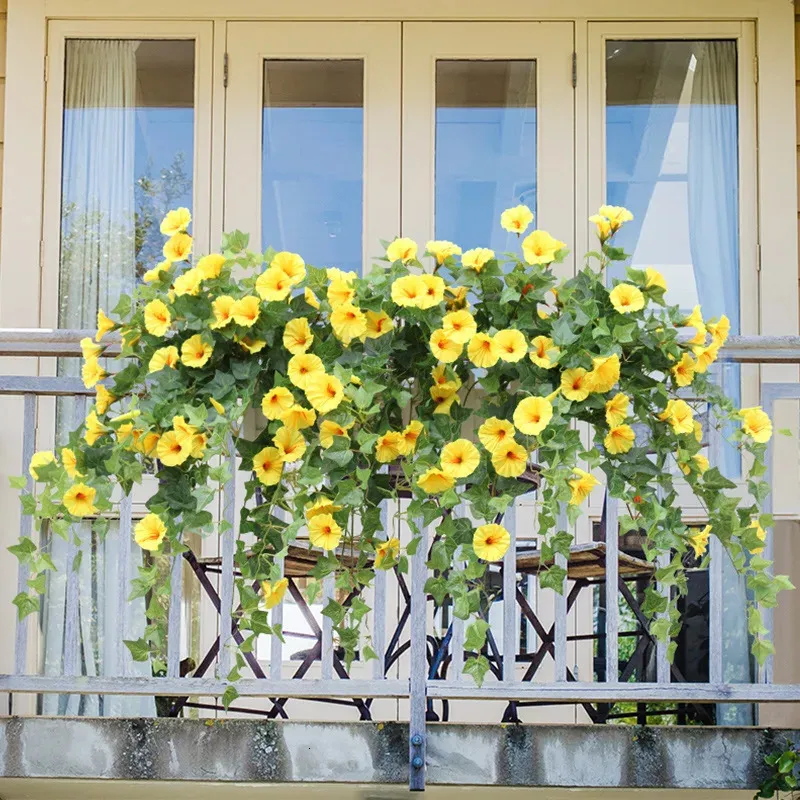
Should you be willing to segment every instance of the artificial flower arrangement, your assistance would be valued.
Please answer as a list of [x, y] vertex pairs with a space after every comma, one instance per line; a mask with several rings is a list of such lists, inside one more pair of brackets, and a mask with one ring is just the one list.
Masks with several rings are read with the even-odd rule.
[[[625, 208], [604, 206], [590, 219], [597, 227], [599, 246], [573, 278], [558, 280], [551, 267], [566, 257], [565, 244], [541, 229], [526, 233], [534, 217], [525, 205], [504, 211], [499, 224], [521, 239], [521, 256], [479, 248], [464, 252], [451, 241], [429, 241], [420, 259], [416, 242], [401, 237], [385, 244], [385, 254], [368, 275], [310, 266], [296, 252], [248, 251], [248, 236], [237, 231], [224, 236], [221, 252], [206, 255], [191, 266], [190, 212], [181, 207], [163, 219], [164, 259], [109, 316], [99, 311], [97, 337], [83, 340], [83, 382], [96, 390], [96, 400], [82, 427], [56, 452], [36, 453], [30, 467], [37, 490], [23, 495], [24, 510], [66, 538], [74, 522], [90, 518], [99, 531], [107, 529], [115, 484], [127, 493], [148, 472], [155, 472], [158, 486], [135, 530], [135, 541], [145, 549], [180, 558], [186, 531], [209, 535], [223, 528], [207, 508], [230, 475], [226, 465], [232, 445], [247, 476], [237, 538], [239, 625], [249, 636], [281, 632], [271, 626], [270, 612], [287, 590], [278, 562], [301, 533], [318, 556], [307, 591], [313, 602], [325, 576], [335, 572], [337, 589], [357, 593], [371, 583], [377, 570], [406, 569], [423, 525], [433, 528], [427, 591], [440, 604], [449, 598], [456, 617], [473, 620], [467, 635], [471, 653], [463, 668], [481, 682], [490, 665], [482, 652], [487, 626], [480, 614], [487, 564], [503, 558], [510, 540], [502, 515], [532, 484], [524, 479], [536, 462], [538, 534], [544, 551], [540, 583], [561, 592], [566, 572], [553, 557], [568, 554], [573, 535], [557, 525], [563, 507], [571, 524], [603, 472], [609, 493], [624, 502], [621, 531], [638, 530], [649, 560], [664, 554], [655, 583], [647, 588], [643, 609], [671, 657], [679, 624], [678, 597], [686, 592], [687, 553], [706, 563], [709, 535], [716, 535], [757, 600], [748, 613], [754, 654], [761, 662], [772, 650], [758, 611], [791, 584], [760, 555], [770, 518], [759, 511], [765, 495], [764, 456], [773, 425], [761, 408], [737, 409], [708, 376], [731, 327], [726, 317], [705, 321], [698, 306], [689, 317], [664, 302], [665, 280], [655, 269], [627, 269], [627, 279], [608, 281], [608, 264], [628, 258], [613, 242], [614, 233], [632, 216]], [[732, 442], [746, 455], [748, 497], [736, 496], [733, 484], [704, 456], [698, 409], [710, 409], [717, 426], [736, 423]], [[366, 603], [328, 602], [325, 608], [348, 659], [374, 657], [367, 636], [359, 643]], [[36, 609], [51, 559], [28, 539], [11, 549], [31, 566], [30, 588], [15, 599], [22, 615]], [[142, 639], [128, 643], [134, 656], [163, 668], [164, 621], [152, 618]], [[687, 482], [708, 512], [704, 530], [687, 528], [677, 505], [676, 476]], [[407, 546], [382, 529], [380, 506], [402, 493], [412, 498], [406, 507], [393, 506], [412, 532]], [[122, 337], [121, 370], [108, 376], [102, 363], [105, 336], [114, 330]], [[165, 571], [141, 568], [135, 591], [140, 595], [156, 588]], [[576, 424], [590, 425], [594, 442], [587, 449]]]

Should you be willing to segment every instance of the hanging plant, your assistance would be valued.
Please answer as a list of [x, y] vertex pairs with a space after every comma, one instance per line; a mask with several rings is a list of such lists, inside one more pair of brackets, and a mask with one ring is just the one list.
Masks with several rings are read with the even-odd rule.
[[[187, 532], [210, 535], [223, 530], [210, 505], [230, 476], [227, 465], [231, 445], [246, 476], [236, 532], [240, 627], [253, 636], [272, 632], [270, 612], [287, 590], [278, 562], [302, 533], [317, 559], [306, 592], [313, 603], [325, 575], [336, 574], [336, 587], [359, 598], [345, 606], [331, 598], [325, 608], [348, 660], [354, 657], [367, 607], [360, 594], [379, 570], [405, 570], [425, 525], [434, 529], [427, 592], [440, 604], [449, 598], [457, 618], [472, 618], [466, 671], [481, 682], [490, 665], [481, 653], [487, 626], [480, 616], [487, 563], [502, 560], [511, 539], [501, 520], [516, 498], [540, 482], [536, 528], [544, 552], [540, 583], [561, 592], [566, 573], [553, 556], [568, 555], [573, 536], [556, 523], [563, 506], [572, 525], [603, 472], [610, 494], [623, 502], [622, 531], [638, 530], [648, 559], [666, 558], [656, 575], [665, 593], [649, 585], [643, 606], [655, 634], [672, 648], [680, 625], [677, 598], [686, 592], [686, 553], [707, 562], [708, 538], [716, 535], [760, 606], [774, 606], [778, 591], [792, 586], [785, 576], [772, 576], [761, 552], [770, 518], [759, 510], [768, 488], [762, 478], [771, 422], [760, 408], [737, 409], [707, 374], [729, 334], [727, 317], [705, 321], [698, 306], [689, 317], [664, 301], [666, 282], [655, 269], [627, 269], [625, 280], [607, 280], [608, 264], [627, 259], [612, 237], [631, 216], [624, 208], [604, 206], [594, 218], [600, 244], [574, 278], [558, 279], [551, 268], [567, 255], [565, 244], [541, 229], [526, 233], [534, 215], [523, 205], [503, 212], [501, 226], [521, 238], [521, 256], [481, 248], [465, 251], [448, 241], [429, 241], [420, 259], [416, 242], [402, 237], [385, 244], [385, 254], [368, 275], [312, 267], [298, 253], [248, 250], [248, 236], [238, 231], [223, 236], [222, 249], [190, 265], [189, 210], [170, 211], [163, 222], [164, 260], [148, 272], [131, 297], [123, 296], [110, 318], [100, 310], [96, 340], [84, 339], [83, 381], [96, 389], [96, 401], [84, 424], [57, 453], [37, 453], [31, 465], [37, 492], [23, 495], [24, 510], [61, 537], [87, 516], [104, 531], [115, 485], [127, 492], [154, 470], [158, 486], [133, 534], [140, 547], [180, 558]], [[735, 422], [731, 442], [746, 456], [746, 497], [704, 455], [700, 414], [707, 409], [720, 428]], [[36, 609], [50, 559], [27, 539], [12, 549], [33, 568], [29, 591], [15, 599], [22, 615]], [[131, 647], [134, 656], [163, 668], [165, 634], [159, 617]], [[708, 524], [701, 532], [686, 526], [678, 506], [677, 481], [686, 481], [707, 512]], [[406, 546], [382, 528], [380, 506], [402, 495], [412, 498], [403, 509], [395, 502], [391, 531], [403, 521], [412, 534]], [[122, 369], [109, 377], [101, 365], [105, 336], [114, 330], [122, 336]], [[754, 654], [761, 662], [772, 651], [755, 604], [748, 611]], [[168, 571], [142, 568], [135, 584], [138, 595], [153, 589]], [[593, 442], [587, 449], [576, 422], [589, 425]], [[374, 657], [367, 632], [360, 643], [361, 658]]]

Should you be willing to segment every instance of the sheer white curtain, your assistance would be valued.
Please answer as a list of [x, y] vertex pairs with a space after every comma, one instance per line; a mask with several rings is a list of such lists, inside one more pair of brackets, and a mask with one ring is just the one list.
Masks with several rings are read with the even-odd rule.
[[[62, 212], [59, 325], [63, 328], [94, 328], [97, 308], [112, 309], [121, 294], [130, 292], [135, 284], [135, 220], [136, 56], [137, 42], [118, 40], [69, 40], [66, 49], [62, 179]], [[79, 671], [89, 676], [111, 674], [115, 671], [114, 636], [119, 624], [116, 611], [117, 559], [119, 546], [131, 547], [133, 568], [142, 556], [132, 541], [120, 543], [116, 523], [102, 540], [85, 523], [75, 530], [82, 542], [79, 569]], [[60, 674], [63, 665], [66, 580], [72, 565], [67, 562], [67, 543], [57, 536], [51, 541], [51, 554], [59, 570], [50, 579], [42, 616], [45, 673]], [[74, 696], [43, 696], [42, 709], [46, 714], [154, 715], [153, 699]], [[143, 598], [128, 604], [127, 638], [135, 639], [142, 635], [146, 621]], [[61, 437], [80, 415], [75, 401], [66, 399], [58, 404], [58, 430]], [[59, 365], [59, 374], [77, 374], [80, 366], [77, 359], [64, 359]], [[150, 664], [139, 663], [133, 669], [143, 675], [150, 673]]]

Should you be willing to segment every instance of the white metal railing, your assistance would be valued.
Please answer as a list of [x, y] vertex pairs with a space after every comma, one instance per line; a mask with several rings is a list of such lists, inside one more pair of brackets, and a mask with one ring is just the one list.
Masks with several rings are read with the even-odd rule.
[[[417, 789], [424, 785], [426, 704], [433, 699], [489, 699], [525, 703], [613, 703], [617, 702], [746, 703], [800, 701], [800, 685], [773, 685], [771, 663], [761, 672], [758, 682], [732, 684], [723, 682], [722, 591], [722, 560], [713, 558], [710, 571], [709, 674], [708, 683], [672, 683], [664, 645], [657, 648], [656, 682], [636, 683], [619, 681], [619, 616], [617, 602], [605, 603], [605, 682], [576, 680], [567, 666], [567, 578], [554, 603], [552, 642], [546, 643], [555, 665], [552, 682], [521, 681], [517, 673], [519, 622], [517, 615], [518, 515], [514, 509], [506, 522], [513, 541], [502, 564], [502, 656], [495, 659], [497, 678], [480, 687], [463, 675], [465, 623], [455, 618], [439, 647], [449, 666], [447, 679], [431, 678], [425, 591], [429, 538], [427, 531], [411, 560], [408, 618], [410, 653], [407, 679], [387, 677], [388, 652], [397, 652], [397, 629], [389, 643], [386, 622], [387, 596], [386, 575], [380, 571], [375, 581], [371, 624], [373, 648], [378, 656], [368, 677], [348, 677], [336, 659], [331, 619], [324, 616], [315, 653], [308, 657], [320, 663], [319, 678], [287, 679], [282, 676], [282, 641], [272, 636], [269, 675], [239, 679], [235, 686], [240, 696], [272, 699], [271, 716], [280, 716], [286, 703], [275, 698], [359, 699], [363, 719], [370, 698], [407, 698], [410, 702], [410, 784]], [[29, 674], [26, 662], [30, 620], [17, 622], [14, 675], [0, 675], [0, 692], [219, 697], [227, 690], [233, 640], [242, 641], [235, 624], [234, 565], [236, 490], [233, 476], [223, 487], [223, 518], [231, 525], [221, 534], [218, 603], [221, 635], [215, 654], [217, 677], [180, 676], [182, 559], [174, 560], [168, 621], [167, 677], [133, 677], [130, 654], [126, 646], [125, 609], [132, 575], [129, 547], [119, 547], [115, 601], [119, 619], [115, 634], [116, 671], [111, 675], [89, 677], [79, 674], [78, 575], [67, 576], [64, 661], [61, 676]], [[76, 418], [83, 419], [88, 391], [78, 378], [44, 376], [0, 375], [0, 394], [22, 397], [22, 471], [24, 475], [35, 448], [37, 406], [42, 397], [71, 396], [83, 399], [77, 403]], [[26, 359], [80, 356], [79, 340], [90, 331], [0, 331], [0, 356]], [[764, 364], [800, 364], [800, 336], [779, 337], [731, 337], [722, 354], [721, 361]], [[605, 497], [606, 542], [604, 583], [613, 598], [620, 579], [619, 541], [617, 536], [618, 500]], [[800, 399], [800, 381], [761, 384], [761, 404], [771, 417], [777, 400]], [[130, 541], [132, 522], [132, 498], [124, 497], [119, 506], [121, 542]], [[21, 516], [20, 535], [32, 536], [32, 517]], [[25, 565], [19, 565], [19, 592], [26, 589], [28, 577]], [[323, 596], [333, 597], [333, 575], [323, 581]], [[720, 460], [720, 441], [711, 441], [711, 460]], [[768, 530], [764, 556], [772, 557], [772, 530]], [[389, 536], [388, 507], [382, 509], [385, 535]], [[276, 608], [273, 623], [282, 621], [282, 604]], [[763, 616], [771, 634], [772, 616], [768, 609]], [[566, 530], [566, 512], [562, 511], [559, 525]], [[768, 480], [772, 478], [771, 450], [768, 459]], [[712, 555], [720, 551], [712, 536]], [[558, 555], [560, 565], [566, 567], [565, 557]], [[237, 464], [231, 463], [231, 473], [235, 477]]]

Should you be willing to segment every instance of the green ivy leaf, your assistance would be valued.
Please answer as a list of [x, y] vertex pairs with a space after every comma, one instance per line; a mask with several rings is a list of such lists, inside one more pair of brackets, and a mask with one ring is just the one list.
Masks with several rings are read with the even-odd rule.
[[123, 640], [130, 653], [134, 661], [143, 662], [148, 660], [150, 653], [150, 645], [142, 638], [134, 640]]
[[484, 620], [479, 618], [473, 621], [467, 628], [464, 641], [464, 647], [466, 651], [480, 653], [486, 642], [486, 635], [490, 625]]
[[485, 656], [481, 655], [467, 659], [464, 665], [463, 674], [472, 676], [477, 686], [481, 687], [485, 677], [490, 668], [489, 663]]

